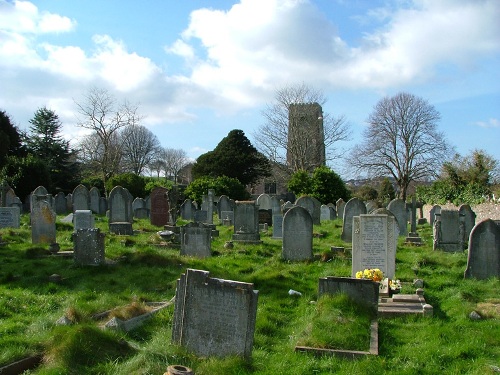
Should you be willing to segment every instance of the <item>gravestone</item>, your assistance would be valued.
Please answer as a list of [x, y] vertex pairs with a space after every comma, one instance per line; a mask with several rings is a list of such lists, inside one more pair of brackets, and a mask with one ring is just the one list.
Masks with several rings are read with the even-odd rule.
[[416, 211], [418, 207], [423, 207], [422, 203], [416, 201], [416, 197], [417, 196], [413, 195], [411, 204], [406, 205], [410, 211], [411, 221], [410, 219], [411, 225], [411, 229], [407, 236], [405, 240], [406, 243], [411, 244], [418, 245], [418, 246], [422, 244], [422, 240], [419, 236], [417, 232], [417, 216]]
[[89, 190], [90, 202], [90, 208], [93, 213], [98, 214], [102, 214], [100, 208], [100, 192], [98, 188], [94, 186]]
[[311, 216], [307, 210], [299, 205], [286, 212], [283, 218], [283, 232], [282, 255], [283, 259], [294, 261], [307, 260], [311, 259], [313, 255], [312, 248], [313, 222]]
[[320, 213], [321, 211], [320, 217], [320, 221], [326, 221], [333, 220], [336, 218], [335, 211], [333, 208], [327, 205], [321, 205]]
[[74, 230], [75, 232], [81, 229], [90, 229], [94, 228], [94, 217], [91, 210], [77, 210], [74, 212], [73, 219]]
[[167, 193], [167, 189], [163, 187], [155, 187], [152, 191], [150, 196], [151, 198], [151, 203], [150, 220], [152, 225], [163, 227], [163, 226], [167, 225], [170, 221], [169, 205]]
[[399, 226], [399, 235], [406, 236], [408, 233], [407, 225], [408, 221], [408, 214], [406, 204], [404, 200], [400, 199], [393, 199], [388, 203], [387, 209], [393, 213], [396, 218], [397, 222]]
[[341, 277], [335, 277], [329, 276], [327, 277], [323, 277], [319, 279], [318, 296], [321, 296], [325, 294], [333, 295], [338, 294], [345, 294], [358, 303], [376, 308], [378, 304], [379, 296], [379, 284], [371, 280]]
[[219, 219], [219, 220], [223, 221], [222, 212], [234, 211], [234, 201], [231, 200], [228, 196], [224, 195], [223, 195], [219, 197], [219, 200], [217, 206], [217, 211]]
[[191, 199], [185, 199], [183, 203], [181, 204], [180, 209], [180, 214], [182, 219], [185, 220], [193, 220], [194, 218], [194, 212], [196, 209]]
[[202, 223], [189, 223], [180, 228], [181, 244], [181, 255], [203, 258], [211, 256], [211, 234], [212, 230], [211, 226], [206, 225]]
[[81, 184], [76, 187], [75, 188], [72, 193], [72, 201], [73, 211], [80, 210], [89, 210], [90, 208], [90, 194], [88, 188]]
[[0, 228], [20, 228], [20, 211], [19, 207], [0, 207]]
[[33, 209], [33, 206], [35, 201], [46, 201], [53, 210], [54, 204], [54, 200], [51, 194], [48, 194], [48, 192], [46, 188], [42, 186], [38, 186], [30, 195], [29, 202], [30, 206], [30, 211], [34, 210]]
[[146, 208], [146, 203], [144, 199], [138, 197], [134, 199], [132, 203], [132, 208], [135, 214], [135, 210], [141, 208]]
[[336, 207], [337, 217], [339, 218], [343, 218], [344, 214], [345, 202], [342, 198], [339, 198], [336, 202]]
[[172, 342], [180, 345], [196, 355], [201, 356], [209, 356], [224, 357], [233, 355], [251, 357], [257, 310], [258, 291], [253, 289], [253, 284], [215, 278], [211, 278], [208, 271], [188, 269], [177, 281], [172, 337]]
[[466, 204], [462, 204], [459, 208], [459, 212], [464, 218], [464, 240], [466, 243], [469, 239], [470, 234], [475, 224], [476, 215], [470, 206], [470, 205]]
[[207, 219], [206, 223], [211, 224], [213, 224], [214, 201], [214, 190], [212, 189], [208, 189], [207, 200]]
[[467, 267], [464, 274], [464, 278], [475, 278], [481, 280], [500, 277], [500, 226], [491, 219], [487, 219], [477, 224], [472, 230], [469, 238], [468, 257]]
[[68, 213], [67, 207], [67, 203], [65, 194], [62, 192], [58, 192], [60, 193], [57, 193], [54, 199], [55, 203], [55, 211], [57, 215], [64, 215]]
[[220, 215], [221, 224], [226, 225], [233, 225], [234, 221], [234, 211], [232, 210], [230, 211], [221, 211], [220, 213], [221, 217]]
[[270, 209], [261, 209], [259, 205], [259, 224], [267, 224], [268, 226], [272, 226], [273, 222], [272, 221], [272, 210]]
[[73, 257], [74, 261], [77, 265], [92, 266], [97, 266], [105, 263], [105, 247], [104, 240], [105, 234], [101, 233], [99, 227], [94, 229], [78, 229], [73, 237], [74, 245], [74, 250]]
[[206, 223], [207, 221], [207, 211], [205, 210], [195, 210], [194, 213], [193, 219], [195, 222], [199, 222]]
[[372, 269], [377, 268], [384, 272], [384, 276], [391, 279], [395, 277], [395, 260], [398, 234], [398, 230], [394, 217], [386, 215], [368, 214], [353, 217], [352, 262], [352, 277], [355, 277], [356, 272], [366, 269]]
[[7, 181], [3, 180], [2, 181], [0, 185], [0, 207], [9, 207], [9, 205], [7, 203], [7, 192], [11, 189]]
[[366, 213], [366, 207], [363, 201], [357, 198], [352, 198], [346, 203], [344, 208], [343, 223], [341, 238], [344, 242], [352, 242], [352, 237], [353, 217], [361, 215]]
[[234, 220], [234, 233], [232, 236], [232, 240], [237, 242], [256, 243], [261, 243], [259, 229], [259, 216], [258, 207], [255, 203], [255, 201], [235, 201]]
[[133, 235], [132, 222], [133, 222], [132, 207], [131, 196], [128, 191], [128, 190], [120, 186], [115, 186], [110, 192], [108, 201], [109, 205], [109, 229], [111, 233], [122, 235]]
[[262, 194], [257, 198], [257, 202], [256, 203], [259, 207], [259, 209], [266, 210], [272, 210], [272, 206], [271, 197], [267, 194]]
[[31, 219], [32, 243], [35, 244], [51, 244], [56, 242], [56, 215], [52, 208], [51, 204], [41, 196], [33, 196], [32, 204]]
[[283, 215], [279, 214], [274, 214], [273, 217], [273, 231], [272, 238], [277, 239], [282, 239], [283, 235]]
[[296, 206], [296, 205], [288, 201], [281, 206], [281, 211], [283, 215], [290, 209]]
[[273, 215], [280, 215], [281, 213], [281, 205], [282, 205], [280, 201], [276, 196], [272, 196], [271, 199], [271, 208]]
[[438, 249], [449, 252], [460, 252], [464, 250], [464, 234], [465, 228], [464, 217], [456, 210], [448, 210], [442, 209], [440, 214], [435, 214], [435, 220], [433, 230], [433, 249], [438, 251]]
[[146, 205], [146, 203], [145, 199], [141, 198], [135, 198], [133, 202], [132, 203], [134, 217], [138, 219], [145, 219], [149, 218], [150, 211], [149, 210]]
[[100, 197], [99, 200], [99, 210], [98, 214], [101, 215], [105, 215], [108, 209], [108, 200], [104, 197]]
[[373, 213], [377, 208], [378, 210], [378, 206], [377, 202], [373, 201], [367, 201], [365, 204], [367, 211], [368, 214]]
[[72, 195], [71, 193], [70, 193], [66, 195], [66, 208], [68, 213], [73, 212]]
[[434, 205], [431, 209], [429, 213], [430, 215], [429, 221], [431, 226], [433, 227], [434, 225], [435, 220], [435, 216], [436, 214], [440, 214], [441, 210], [441, 207], [438, 205]]
[[321, 204], [316, 198], [308, 196], [303, 196], [299, 198], [295, 201], [295, 205], [300, 206], [306, 209], [309, 213], [310, 214], [313, 221], [313, 224], [318, 225], [320, 224], [320, 216]]

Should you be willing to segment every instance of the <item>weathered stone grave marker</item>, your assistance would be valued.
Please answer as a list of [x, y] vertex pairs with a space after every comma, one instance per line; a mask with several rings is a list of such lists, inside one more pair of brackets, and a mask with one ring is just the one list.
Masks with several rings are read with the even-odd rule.
[[19, 207], [0, 207], [0, 228], [20, 228], [20, 212]]
[[180, 228], [181, 244], [181, 255], [191, 256], [203, 258], [211, 256], [211, 234], [212, 230], [211, 226], [206, 225], [202, 223], [189, 223]]
[[343, 222], [343, 226], [341, 235], [341, 239], [346, 242], [352, 242], [352, 237], [353, 217], [361, 215], [366, 213], [366, 207], [363, 201], [357, 198], [351, 198], [345, 205], [344, 209]]
[[474, 278], [482, 280], [493, 277], [500, 278], [500, 226], [490, 219], [487, 219], [477, 224], [472, 230], [470, 235], [467, 267], [464, 276], [467, 278]]
[[168, 190], [163, 187], [155, 187], [152, 191], [150, 196], [151, 198], [151, 203], [150, 220], [152, 225], [158, 226], [162, 227], [170, 222], [169, 204], [167, 194]]
[[79, 229], [75, 232], [74, 239], [74, 249], [73, 258], [75, 263], [79, 265], [85, 265], [97, 266], [105, 263], [105, 249], [104, 240], [105, 234], [101, 233], [99, 227], [94, 229]]
[[232, 240], [236, 242], [261, 243], [259, 229], [259, 218], [258, 207], [255, 203], [255, 201], [236, 201], [234, 216], [234, 233], [232, 236]]
[[120, 186], [115, 186], [111, 191], [109, 195], [109, 229], [111, 233], [122, 235], [133, 235], [133, 231], [132, 226], [133, 218], [131, 196], [127, 189]]
[[313, 255], [312, 248], [313, 221], [310, 215], [306, 209], [300, 206], [296, 206], [288, 210], [283, 217], [283, 230], [282, 257], [286, 260], [298, 261], [311, 259]]
[[450, 252], [459, 252], [464, 250], [464, 234], [465, 228], [464, 217], [456, 210], [448, 210], [442, 209], [440, 214], [435, 214], [435, 219], [433, 231], [433, 249], [438, 251], [438, 249]]

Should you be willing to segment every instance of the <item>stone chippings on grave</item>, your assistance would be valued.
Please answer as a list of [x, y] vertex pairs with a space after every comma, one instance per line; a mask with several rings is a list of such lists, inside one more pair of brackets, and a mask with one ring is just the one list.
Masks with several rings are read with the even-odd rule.
[[51, 204], [45, 200], [37, 200], [41, 196], [35, 196], [35, 198], [32, 202], [31, 222], [32, 242], [34, 244], [44, 243], [49, 244], [56, 242], [56, 215], [52, 208]]
[[76, 187], [75, 188], [72, 193], [72, 197], [73, 211], [80, 210], [89, 210], [90, 208], [90, 195], [89, 191], [85, 186], [81, 184]]
[[94, 228], [94, 217], [91, 210], [75, 210], [73, 217], [73, 221], [74, 229], [75, 232], [79, 230], [80, 229], [90, 229]]
[[394, 218], [387, 215], [375, 215], [361, 215], [353, 218], [352, 263], [352, 277], [355, 277], [356, 272], [366, 269], [372, 269], [377, 268], [384, 272], [384, 276], [390, 279], [394, 278], [395, 274], [395, 259], [398, 235], [397, 233], [398, 229]]
[[402, 236], [406, 236], [408, 233], [407, 225], [408, 221], [408, 217], [407, 208], [405, 201], [401, 199], [393, 199], [388, 203], [387, 209], [393, 213], [396, 218], [397, 222], [399, 226], [399, 234]]
[[150, 220], [152, 225], [158, 226], [162, 227], [170, 222], [169, 204], [167, 196], [167, 189], [163, 187], [155, 187], [152, 191], [150, 196], [151, 198], [151, 203]]
[[180, 228], [181, 246], [181, 255], [203, 258], [211, 256], [211, 236], [212, 228], [202, 223], [189, 223]]
[[460, 215], [457, 210], [448, 210], [442, 209], [440, 214], [436, 214], [433, 230], [433, 250], [441, 250], [449, 252], [460, 252], [464, 250], [464, 234], [465, 228], [464, 217]]
[[257, 309], [258, 291], [253, 289], [253, 284], [221, 279], [211, 278], [208, 271], [188, 269], [177, 282], [172, 338], [172, 342], [180, 345], [196, 355], [223, 357], [233, 355], [239, 355], [249, 358], [252, 352]]
[[235, 201], [234, 224], [234, 233], [232, 236], [233, 241], [237, 242], [260, 243], [259, 222], [259, 216], [258, 207], [255, 203], [255, 201]]
[[133, 222], [131, 197], [127, 189], [120, 186], [115, 186], [111, 191], [109, 195], [109, 229], [111, 233], [122, 235], [133, 235], [132, 222]]
[[358, 303], [370, 306], [376, 309], [378, 304], [379, 296], [379, 283], [373, 282], [372, 280], [340, 277], [335, 277], [328, 276], [319, 279], [318, 296], [322, 296], [324, 294], [337, 294], [342, 293], [348, 295], [350, 298]]
[[466, 243], [469, 239], [470, 234], [472, 230], [475, 225], [476, 214], [468, 204], [464, 204], [459, 207], [459, 212], [464, 218], [464, 240]]
[[307, 260], [311, 259], [313, 255], [312, 248], [312, 244], [313, 224], [311, 216], [305, 208], [298, 206], [296, 206], [285, 213], [283, 220], [283, 230], [282, 255], [283, 259], [294, 261]]
[[344, 208], [343, 223], [341, 238], [344, 242], [352, 242], [352, 237], [353, 217], [361, 215], [366, 213], [366, 207], [364, 203], [357, 198], [352, 198], [346, 203]]
[[100, 228], [95, 228], [93, 229], [80, 229], [75, 232], [74, 239], [74, 252], [73, 254], [74, 262], [79, 265], [89, 265], [93, 266], [100, 265], [105, 263], [105, 249], [104, 240], [105, 234], [100, 232]]
[[464, 278], [475, 278], [480, 280], [484, 280], [490, 278], [500, 277], [500, 226], [490, 219], [480, 221], [472, 230], [469, 238], [467, 267], [464, 274]]
[[313, 224], [318, 225], [320, 224], [320, 216], [321, 204], [316, 198], [308, 196], [302, 196], [296, 200], [295, 205], [300, 206], [304, 208], [308, 211], [312, 218], [313, 222]]
[[0, 228], [20, 228], [20, 211], [19, 207], [0, 207]]

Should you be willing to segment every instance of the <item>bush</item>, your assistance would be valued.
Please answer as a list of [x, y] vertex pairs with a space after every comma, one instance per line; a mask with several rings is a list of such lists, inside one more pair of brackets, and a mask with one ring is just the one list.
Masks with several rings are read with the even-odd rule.
[[249, 199], [250, 195], [246, 190], [244, 185], [240, 183], [238, 179], [225, 176], [215, 177], [217, 178], [205, 176], [197, 179], [187, 186], [184, 193], [186, 197], [201, 204], [203, 195], [207, 195], [208, 189], [214, 189], [216, 196], [225, 195], [236, 200], [244, 200]]
[[146, 183], [144, 178], [135, 174], [131, 173], [126, 173], [117, 175], [110, 178], [106, 183], [106, 189], [108, 193], [116, 186], [120, 186], [126, 188], [130, 193], [134, 197], [144, 197], [147, 195], [145, 189]]

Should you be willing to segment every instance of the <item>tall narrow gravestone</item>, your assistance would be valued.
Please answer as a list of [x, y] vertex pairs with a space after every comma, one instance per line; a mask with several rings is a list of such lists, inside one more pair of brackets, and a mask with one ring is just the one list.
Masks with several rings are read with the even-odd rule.
[[199, 356], [212, 356], [223, 357], [233, 355], [239, 355], [249, 358], [252, 351], [257, 309], [258, 291], [253, 289], [253, 284], [214, 278], [209, 277], [209, 272], [200, 270], [188, 269], [177, 282], [172, 338], [173, 342], [187, 348], [191, 352]]
[[477, 224], [472, 230], [469, 239], [469, 246], [467, 267], [464, 276], [466, 278], [487, 279], [491, 277], [500, 277], [500, 226], [496, 224], [493, 220], [487, 219]]
[[166, 188], [160, 187], [155, 187], [151, 193], [151, 203], [150, 220], [152, 225], [158, 226], [162, 227], [170, 222], [169, 217], [169, 204], [167, 195], [168, 191]]
[[352, 264], [352, 277], [355, 277], [356, 272], [366, 269], [370, 269], [377, 268], [384, 272], [384, 276], [393, 279], [395, 274], [395, 260], [398, 232], [394, 217], [386, 215], [373, 215], [361, 215], [353, 218]]
[[283, 218], [283, 234], [282, 255], [283, 259], [295, 261], [300, 260], [307, 260], [312, 258], [312, 245], [313, 223], [312, 218], [306, 209], [297, 205], [286, 212]]
[[110, 193], [109, 198], [109, 229], [111, 233], [122, 235], [133, 235], [132, 223], [133, 221], [132, 206], [131, 197], [127, 189], [120, 186], [115, 186]]

